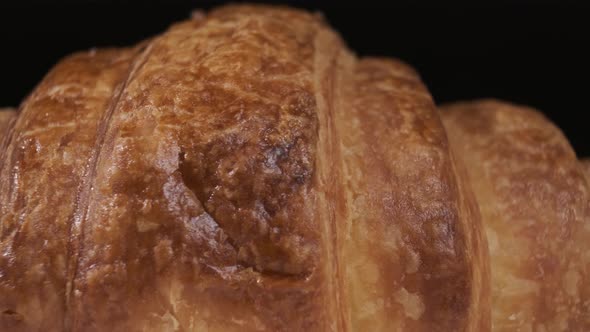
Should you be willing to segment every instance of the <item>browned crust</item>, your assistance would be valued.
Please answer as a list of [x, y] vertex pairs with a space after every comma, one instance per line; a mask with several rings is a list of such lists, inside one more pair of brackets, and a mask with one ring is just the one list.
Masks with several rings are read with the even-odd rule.
[[0, 326], [6, 330], [135, 331], [330, 331], [407, 329], [414, 331], [489, 331], [488, 266], [479, 217], [464, 171], [455, 165], [443, 128], [428, 91], [410, 67], [390, 59], [357, 59], [319, 17], [289, 8], [261, 6], [228, 6], [179, 24], [132, 50], [109, 50], [74, 55], [58, 65], [24, 103], [0, 165], [1, 254], [0, 259]]
[[444, 130], [430, 96], [413, 71], [400, 62], [384, 59], [363, 59], [356, 65], [352, 87], [341, 96], [340, 104], [349, 106], [335, 115], [341, 138], [345, 185], [342, 190], [347, 197], [348, 223], [339, 227], [345, 240], [343, 260], [347, 263], [347, 287], [350, 294], [349, 312], [352, 322], [352, 330], [462, 331], [467, 330], [489, 331], [489, 306], [486, 302], [489, 272], [485, 243], [480, 232], [479, 214], [465, 182], [458, 183]]
[[481, 210], [490, 248], [492, 272], [492, 314], [494, 331], [530, 330], [543, 331], [588, 331], [588, 300], [585, 288], [590, 274], [587, 256], [583, 247], [590, 239], [586, 231], [585, 208], [588, 201], [588, 188], [579, 167], [577, 159], [568, 142], [559, 130], [538, 112], [529, 108], [492, 100], [456, 103], [443, 108], [443, 119], [453, 147], [457, 152], [457, 156], [466, 166]]
[[107, 107], [108, 101], [127, 66], [130, 53], [114, 50], [105, 50], [75, 54], [60, 62], [47, 76], [34, 92], [22, 105], [18, 119], [14, 124], [13, 132], [4, 152], [4, 160], [0, 166], [0, 214], [1, 218], [0, 267], [0, 310], [5, 313], [0, 317], [0, 327], [16, 330], [31, 331], [44, 330], [55, 331], [64, 329], [66, 297], [71, 217], [77, 201], [77, 194], [84, 177], [88, 156], [92, 153], [100, 118]]
[[[98, 160], [86, 217], [83, 223], [83, 237], [74, 289], [81, 294], [74, 304], [74, 328], [88, 330], [116, 328], [138, 329], [138, 321], [143, 328], [157, 330], [172, 329], [176, 324], [186, 330], [201, 330], [206, 323], [208, 330], [238, 330], [258, 327], [267, 330], [325, 330], [333, 319], [329, 311], [326, 272], [319, 227], [314, 221], [314, 171], [317, 122], [313, 76], [315, 57], [324, 56], [314, 51], [314, 39], [321, 25], [311, 16], [297, 11], [258, 7], [227, 7], [212, 13], [205, 19], [177, 24], [151, 43], [145, 59], [130, 78], [114, 110]], [[143, 288], [126, 287], [140, 280]], [[134, 308], [122, 313], [120, 307]]]

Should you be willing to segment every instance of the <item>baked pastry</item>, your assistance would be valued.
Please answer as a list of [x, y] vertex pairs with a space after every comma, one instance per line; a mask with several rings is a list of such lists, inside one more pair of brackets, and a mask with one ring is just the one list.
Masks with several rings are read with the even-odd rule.
[[14, 109], [10, 108], [0, 108], [0, 137], [5, 137], [6, 135], [5, 133], [10, 125], [11, 120], [13, 119], [16, 113], [15, 113]]
[[230, 6], [173, 26], [167, 32], [131, 49], [94, 50], [70, 56], [57, 65], [23, 103], [1, 158], [0, 191], [2, 234], [0, 262], [0, 325], [5, 330], [139, 331], [330, 330], [485, 330], [489, 323], [488, 266], [476, 204], [461, 172], [457, 172], [433, 101], [413, 70], [396, 60], [356, 58], [318, 16], [291, 9], [257, 6]]
[[0, 331], [490, 331], [491, 325], [490, 257], [478, 205], [459, 149], [449, 143], [441, 118], [428, 92], [412, 68], [394, 59], [357, 58], [319, 16], [283, 7], [231, 5], [171, 26], [168, 31], [134, 47], [77, 53], [61, 61], [20, 106], [18, 115], [3, 132], [0, 166]]
[[443, 106], [443, 120], [453, 150], [467, 169], [481, 213], [489, 246], [492, 277], [492, 325], [494, 331], [590, 331], [590, 258], [587, 248], [590, 238], [590, 214], [586, 211], [589, 201], [588, 186], [576, 155], [560, 130], [538, 112], [529, 108], [491, 100], [474, 101]]

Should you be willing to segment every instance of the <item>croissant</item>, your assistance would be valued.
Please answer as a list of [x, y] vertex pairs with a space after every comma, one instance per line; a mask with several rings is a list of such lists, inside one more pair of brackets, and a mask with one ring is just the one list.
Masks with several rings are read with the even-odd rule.
[[590, 238], [590, 218], [588, 185], [590, 177], [590, 167], [581, 165], [562, 132], [534, 109], [490, 100], [442, 106], [442, 118], [453, 150], [460, 161], [466, 168], [480, 209], [490, 254], [492, 315], [493, 331], [590, 331], [590, 296], [589, 271], [590, 253], [585, 249]]
[[230, 5], [176, 24], [164, 33], [130, 48], [94, 50], [72, 54], [54, 67], [15, 112], [0, 112], [0, 331], [492, 331], [590, 331], [590, 255], [583, 247], [590, 237], [589, 168], [578, 160], [561, 131], [533, 110], [492, 100], [445, 106], [440, 114], [415, 70], [395, 59], [356, 57], [320, 16], [289, 8], [255, 5]]

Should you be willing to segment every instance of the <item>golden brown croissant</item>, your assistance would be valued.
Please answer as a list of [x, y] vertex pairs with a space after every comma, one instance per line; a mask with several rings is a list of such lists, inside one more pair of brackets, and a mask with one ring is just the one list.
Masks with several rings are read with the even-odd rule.
[[492, 328], [497, 331], [590, 331], [590, 326], [590, 259], [586, 247], [590, 237], [590, 227], [587, 209], [589, 201], [588, 184], [574, 152], [560, 130], [533, 109], [490, 100], [468, 103], [459, 103], [443, 107], [443, 120], [453, 150], [467, 168], [481, 213], [489, 246], [492, 277]]
[[[588, 256], [582, 248], [588, 236], [588, 184], [573, 152], [559, 132], [537, 114], [496, 103], [481, 103], [486, 110], [479, 114], [480, 104], [452, 106], [444, 115], [446, 130], [427, 90], [411, 67], [393, 59], [357, 58], [319, 17], [289, 8], [241, 5], [224, 7], [171, 27], [168, 31], [131, 49], [96, 50], [75, 54], [61, 61], [22, 104], [15, 119], [6, 112], [0, 118], [0, 331], [489, 331], [493, 325], [496, 330], [581, 331], [588, 327]], [[518, 145], [503, 150], [496, 131], [509, 131]], [[496, 123], [486, 122], [493, 112], [507, 115]]]

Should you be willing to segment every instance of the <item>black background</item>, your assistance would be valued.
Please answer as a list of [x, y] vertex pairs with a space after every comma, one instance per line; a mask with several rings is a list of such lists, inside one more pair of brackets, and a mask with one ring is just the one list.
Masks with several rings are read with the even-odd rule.
[[[563, 130], [580, 156], [590, 156], [590, 129], [585, 120], [588, 107], [590, 60], [590, 10], [583, 2], [557, 1], [491, 1], [487, 2], [411, 1], [360, 1], [344, 3], [340, 1], [280, 1], [285, 4], [321, 11], [331, 24], [340, 31], [350, 47], [361, 55], [397, 56], [417, 68], [438, 103], [464, 99], [493, 97], [533, 106], [541, 110]], [[63, 1], [54, 2], [28, 1], [12, 2], [1, 0], [0, 9], [0, 71], [2, 78], [0, 106], [18, 105], [56, 61], [73, 51], [103, 46], [125, 46], [162, 31], [171, 23], [188, 17], [193, 8], [207, 9], [224, 2], [220, 1]]]

